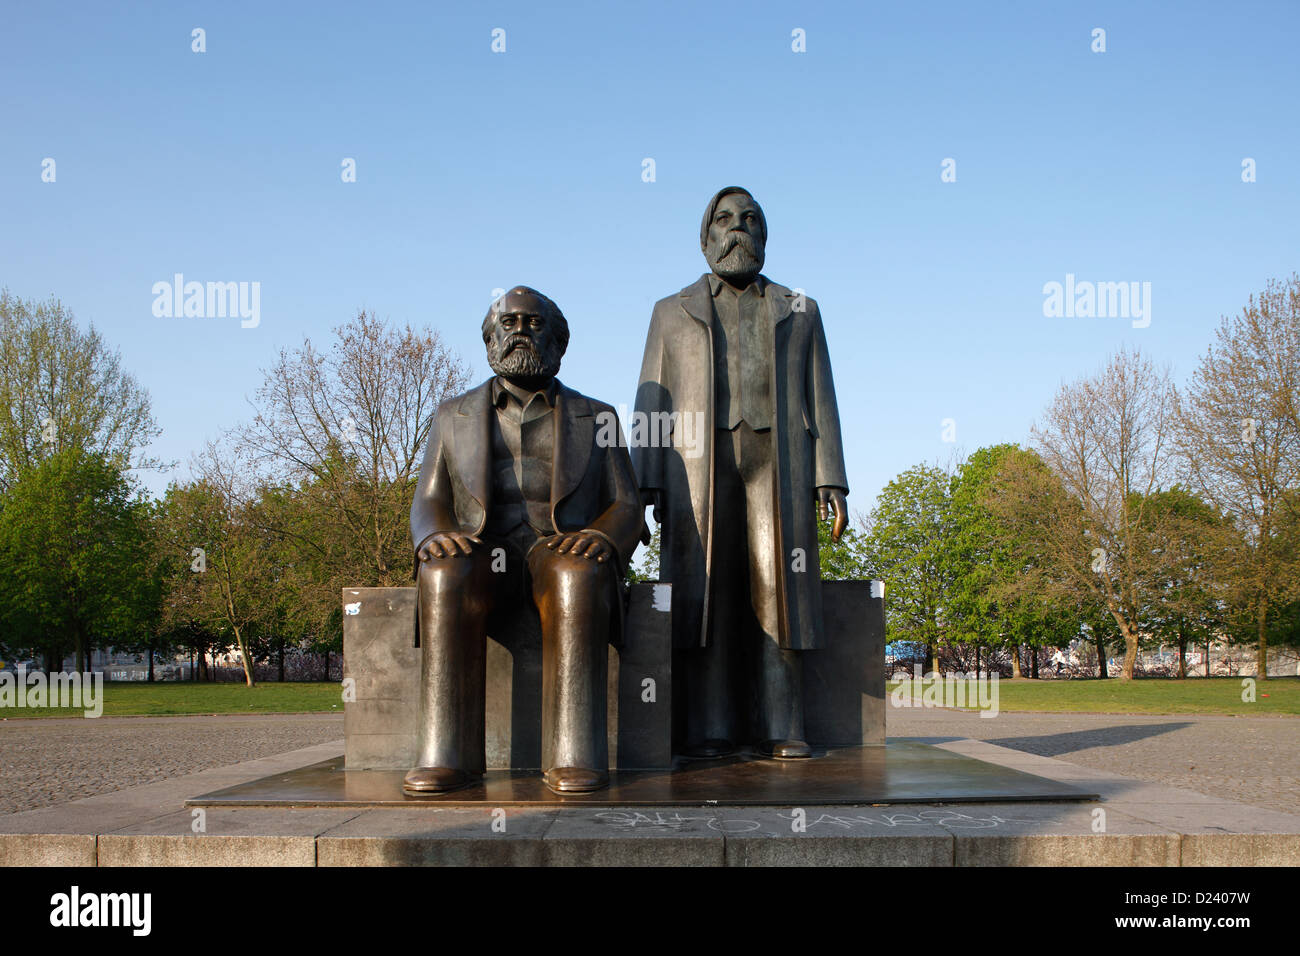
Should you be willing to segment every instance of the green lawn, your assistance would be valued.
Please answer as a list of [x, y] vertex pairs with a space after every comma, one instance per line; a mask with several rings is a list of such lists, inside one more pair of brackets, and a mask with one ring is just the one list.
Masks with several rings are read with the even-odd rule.
[[[1000, 711], [1183, 714], [1300, 715], [1300, 678], [1283, 677], [1256, 684], [1256, 700], [1252, 703], [1242, 702], [1242, 681], [1238, 678], [1193, 678], [1185, 681], [1146, 678], [1123, 685], [1117, 680], [1001, 680], [998, 685]], [[242, 684], [156, 683], [105, 683], [103, 712], [106, 716], [310, 712], [342, 712], [341, 685], [334, 682], [264, 683], [250, 689]], [[0, 707], [0, 719], [81, 716], [82, 710], [48, 708], [39, 709]], [[888, 691], [898, 686], [891, 682]]]
[[[1242, 701], [1243, 685], [1241, 678], [1190, 678], [1184, 681], [1164, 679], [1139, 679], [1123, 685], [1119, 680], [1000, 680], [998, 687], [999, 711], [1183, 714], [1217, 714], [1251, 716], [1270, 715], [1300, 715], [1300, 677], [1281, 677], [1255, 683], [1255, 702]], [[887, 689], [892, 692], [899, 684], [890, 681]], [[913, 695], [919, 697], [921, 688], [913, 687]]]
[[[267, 713], [343, 711], [341, 684], [335, 682], [265, 683], [249, 688], [241, 683], [188, 683], [105, 682], [104, 688], [103, 716], [198, 714]], [[81, 709], [43, 708], [39, 709], [4, 707], [0, 709], [0, 719], [83, 716]]]

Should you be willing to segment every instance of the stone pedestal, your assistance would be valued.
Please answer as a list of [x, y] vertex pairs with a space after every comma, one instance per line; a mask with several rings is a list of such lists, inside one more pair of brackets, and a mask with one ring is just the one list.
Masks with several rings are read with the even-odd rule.
[[[420, 650], [415, 646], [416, 588], [343, 589], [345, 676], [356, 699], [345, 702], [346, 765], [348, 769], [410, 769], [415, 763], [419, 700]], [[608, 727], [610, 766], [617, 769], [659, 769], [671, 766], [671, 676], [670, 585], [640, 584], [631, 586], [623, 646], [609, 648]], [[541, 769], [541, 625], [532, 607], [523, 607], [497, 621], [487, 644], [486, 755], [488, 769]]]
[[[350, 698], [345, 704], [346, 765], [348, 769], [410, 770], [415, 758], [419, 700], [420, 651], [415, 645], [416, 588], [356, 588], [343, 590], [345, 675]], [[884, 745], [885, 733], [884, 616], [880, 582], [823, 582], [827, 649], [804, 652], [805, 716], [809, 742], [817, 746]], [[623, 645], [610, 649], [607, 713], [611, 769], [664, 769], [672, 766], [672, 706], [670, 585], [636, 583], [630, 590]], [[486, 757], [489, 769], [541, 769], [541, 638], [536, 612], [525, 606], [493, 625], [487, 651]]]
[[825, 649], [804, 652], [804, 691], [805, 725], [809, 743], [820, 746], [881, 745], [885, 744], [885, 629], [883, 583], [877, 580], [823, 581], [824, 625], [827, 645]]

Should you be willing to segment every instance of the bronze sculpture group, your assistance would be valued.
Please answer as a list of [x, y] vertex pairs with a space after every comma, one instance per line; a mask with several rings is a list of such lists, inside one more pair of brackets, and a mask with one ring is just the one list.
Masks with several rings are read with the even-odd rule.
[[[562, 311], [544, 295], [523, 286], [494, 301], [482, 327], [493, 378], [440, 406], [433, 421], [411, 515], [418, 591], [418, 627], [422, 653], [421, 714], [417, 765], [404, 778], [408, 794], [441, 793], [467, 786], [484, 772], [485, 645], [487, 619], [495, 607], [531, 601], [540, 615], [543, 643], [542, 730], [544, 782], [556, 793], [585, 793], [608, 785], [606, 690], [607, 644], [622, 626], [621, 580], [645, 526], [646, 505], [662, 528], [660, 579], [672, 584], [673, 674], [685, 689], [683, 756], [705, 758], [729, 755], [745, 742], [772, 759], [806, 758], [800, 652], [823, 646], [817, 522], [833, 514], [836, 541], [847, 524], [847, 480], [827, 342], [815, 300], [768, 280], [761, 272], [767, 235], [764, 213], [747, 190], [731, 186], [712, 197], [701, 224], [700, 243], [711, 272], [653, 307], [633, 416], [664, 425], [628, 448], [602, 438], [615, 410], [562, 385], [556, 377], [570, 335]], [[702, 421], [702, 448], [692, 448], [671, 433], [688, 421]]]

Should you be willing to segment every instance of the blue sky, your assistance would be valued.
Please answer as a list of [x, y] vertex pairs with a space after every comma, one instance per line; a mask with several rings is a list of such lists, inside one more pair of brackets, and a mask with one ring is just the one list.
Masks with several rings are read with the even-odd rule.
[[[181, 461], [249, 413], [247, 401], [280, 348], [330, 340], [330, 330], [364, 307], [395, 321], [432, 325], [485, 378], [479, 323], [495, 288], [532, 284], [561, 304], [574, 334], [561, 376], [570, 386], [615, 404], [632, 402], [651, 305], [703, 273], [698, 221], [709, 196], [722, 185], [746, 185], [764, 206], [770, 230], [765, 274], [819, 300], [833, 357], [854, 511], [862, 511], [899, 470], [1000, 441], [1021, 441], [1060, 383], [1093, 371], [1121, 344], [1136, 345], [1185, 379], [1223, 314], [1237, 312], [1269, 279], [1296, 271], [1300, 194], [1297, 3], [465, 4], [64, 3], [11, 5], [0, 38], [0, 283], [22, 298], [54, 296], [100, 330], [149, 392], [163, 433], [152, 452]], [[261, 282], [261, 325], [244, 330], [237, 319], [155, 318], [151, 287], [180, 271], [188, 280]], [[1066, 278], [1151, 283], [1151, 325], [1135, 329], [1127, 318], [1044, 318], [1043, 285]], [[356, 159], [357, 183], [340, 181], [343, 158]], [[206, 30], [206, 53], [191, 52], [193, 28]], [[1242, 183], [1243, 158], [1256, 160], [1257, 182]], [[491, 52], [493, 28], [505, 29], [506, 52]], [[56, 182], [41, 182], [44, 158], [56, 160]], [[944, 159], [956, 160], [956, 182], [940, 181]], [[1094, 27], [1106, 30], [1106, 52], [1092, 52]], [[945, 418], [956, 421], [956, 443], [941, 441]], [[806, 32], [806, 53], [791, 51], [794, 29]], [[655, 160], [655, 182], [642, 181], [643, 159]], [[169, 476], [139, 475], [157, 493]]]

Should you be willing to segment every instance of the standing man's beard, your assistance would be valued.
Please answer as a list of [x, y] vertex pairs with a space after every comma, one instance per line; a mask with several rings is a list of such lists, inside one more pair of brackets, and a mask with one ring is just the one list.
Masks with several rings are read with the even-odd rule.
[[560, 357], [556, 348], [549, 348], [545, 355], [539, 352], [531, 340], [507, 340], [507, 347], [517, 341], [517, 347], [508, 351], [504, 357], [500, 356], [494, 342], [488, 344], [488, 363], [495, 374], [508, 379], [533, 379], [552, 378], [557, 374], [560, 367]]
[[707, 258], [713, 271], [724, 278], [740, 278], [757, 274], [761, 270], [764, 260], [764, 246], [746, 232], [729, 232], [717, 244], [709, 248]]

